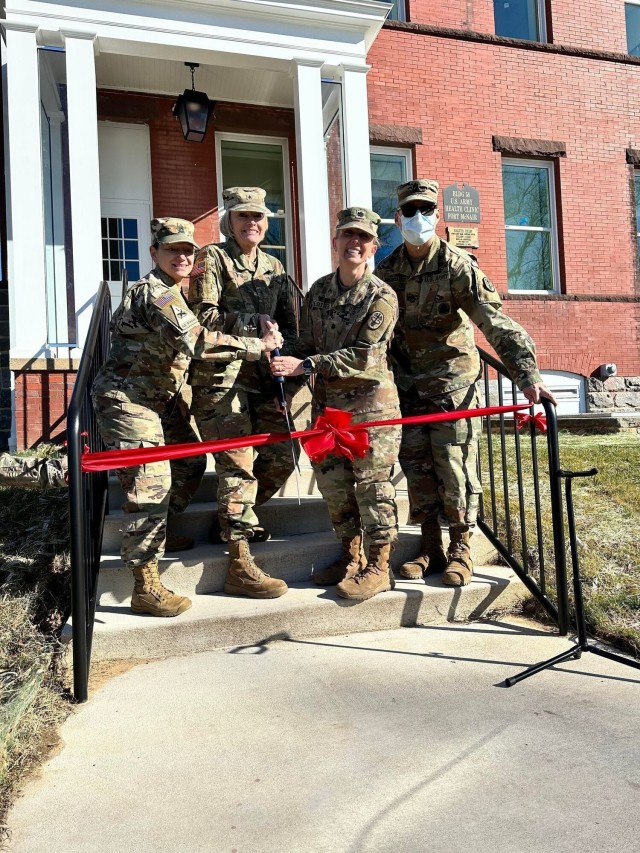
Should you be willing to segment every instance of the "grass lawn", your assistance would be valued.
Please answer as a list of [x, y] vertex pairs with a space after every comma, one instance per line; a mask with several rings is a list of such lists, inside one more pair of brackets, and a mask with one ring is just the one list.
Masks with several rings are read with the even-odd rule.
[[[595, 467], [599, 471], [595, 477], [573, 479], [574, 512], [588, 631], [640, 657], [640, 549], [638, 545], [638, 531], [640, 527], [640, 435], [629, 434], [581, 436], [569, 433], [560, 433], [560, 464], [564, 470], [581, 471]], [[548, 509], [548, 478], [540, 479], [547, 574], [550, 596], [554, 598], [552, 525]], [[538, 562], [536, 541], [532, 534], [534, 523], [532, 478], [525, 474], [525, 510], [529, 552], [534, 567]], [[514, 529], [514, 541], [520, 543], [517, 495], [510, 485], [510, 503]], [[539, 435], [537, 442], [539, 470], [546, 476], [547, 466], [546, 439]], [[515, 482], [515, 456], [512, 439], [507, 437], [509, 481]], [[527, 471], [532, 459], [528, 437], [522, 436], [523, 471]], [[566, 536], [568, 577], [571, 573], [568, 536]], [[501, 513], [498, 509], [499, 528], [503, 528]], [[494, 436], [494, 452], [499, 446]]]

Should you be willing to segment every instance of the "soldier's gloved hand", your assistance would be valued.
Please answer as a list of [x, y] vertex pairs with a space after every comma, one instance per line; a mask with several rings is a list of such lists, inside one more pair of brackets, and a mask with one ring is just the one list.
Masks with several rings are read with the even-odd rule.
[[260, 339], [263, 347], [263, 351], [270, 352], [277, 348], [281, 348], [283, 344], [283, 336], [277, 329], [276, 324], [267, 321], [266, 325], [267, 327], [267, 331]]
[[529, 402], [533, 404], [539, 403], [541, 398], [549, 399], [557, 407], [557, 400], [544, 383], [540, 382], [526, 387], [522, 392]]

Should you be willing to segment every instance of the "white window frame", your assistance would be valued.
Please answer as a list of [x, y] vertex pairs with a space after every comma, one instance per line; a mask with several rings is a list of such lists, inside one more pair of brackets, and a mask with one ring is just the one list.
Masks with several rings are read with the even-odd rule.
[[[289, 162], [289, 153], [288, 140], [283, 137], [275, 137], [219, 132], [215, 132], [215, 150], [218, 208], [220, 216], [224, 210], [223, 192], [222, 155], [222, 141], [234, 141], [246, 143], [265, 144], [280, 146], [282, 150], [284, 192], [287, 205], [286, 213], [280, 214], [273, 214], [273, 218], [283, 218], [285, 222], [286, 248], [286, 270], [289, 275], [294, 276], [295, 264], [295, 257], [293, 241], [293, 217]], [[225, 235], [220, 234], [221, 243], [226, 241]]]
[[[545, 0], [536, 0], [537, 4], [537, 16], [539, 24], [537, 38], [532, 40], [526, 39], [528, 41], [538, 42], [543, 43], [547, 43], [547, 24], [546, 15], [547, 13]], [[496, 0], [494, 0], [494, 16], [495, 14], [495, 8]], [[503, 0], [498, 0], [498, 2], [503, 2]]]
[[[377, 154], [392, 156], [396, 157], [401, 156], [405, 161], [406, 175], [405, 182], [413, 180], [413, 162], [412, 149], [391, 147], [387, 146], [370, 145], [370, 155]], [[380, 224], [394, 224], [394, 219], [382, 218]], [[397, 208], [397, 202], [394, 201], [395, 208]]]
[[509, 288], [509, 292], [521, 294], [556, 294], [560, 293], [558, 229], [557, 211], [555, 193], [555, 165], [553, 161], [531, 159], [511, 158], [503, 157], [501, 163], [501, 175], [504, 194], [504, 179], [502, 173], [502, 165], [508, 165], [540, 169], [544, 168], [547, 173], [547, 183], [549, 195], [549, 201], [550, 227], [536, 226], [517, 226], [505, 224], [505, 258], [506, 256], [506, 231], [525, 231], [546, 232], [550, 233], [551, 255], [550, 261], [552, 274], [553, 286], [551, 290], [539, 290], [513, 289]]

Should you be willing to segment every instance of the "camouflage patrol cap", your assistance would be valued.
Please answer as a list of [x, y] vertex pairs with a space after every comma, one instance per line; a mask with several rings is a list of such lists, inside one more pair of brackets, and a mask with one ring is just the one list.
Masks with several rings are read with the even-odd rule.
[[187, 243], [193, 245], [196, 249], [200, 248], [194, 239], [194, 232], [195, 228], [192, 222], [182, 219], [170, 217], [166, 217], [151, 220], [151, 228], [152, 240], [154, 244]]
[[354, 228], [365, 232], [375, 237], [378, 237], [378, 225], [381, 220], [380, 216], [371, 210], [363, 207], [350, 207], [339, 211], [336, 231], [340, 231], [348, 228]]
[[399, 206], [412, 201], [425, 201], [437, 205], [438, 201], [438, 193], [439, 185], [436, 181], [428, 179], [417, 179], [405, 183], [397, 187], [398, 201]]
[[271, 211], [266, 207], [265, 200], [266, 194], [265, 190], [259, 187], [232, 187], [223, 190], [223, 200], [226, 211], [238, 211], [261, 212], [267, 215], [271, 215]]

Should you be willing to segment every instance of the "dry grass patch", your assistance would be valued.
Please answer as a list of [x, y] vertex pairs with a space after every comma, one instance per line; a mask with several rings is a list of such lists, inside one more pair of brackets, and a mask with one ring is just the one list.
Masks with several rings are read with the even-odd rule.
[[[57, 727], [71, 709], [69, 695], [64, 687], [65, 675], [62, 671], [59, 636], [70, 610], [68, 493], [66, 489], [42, 492], [0, 486], [0, 845], [7, 834], [5, 821], [8, 808], [29, 772], [39, 764], [57, 742]], [[39, 448], [38, 455], [52, 455], [57, 448]]]

